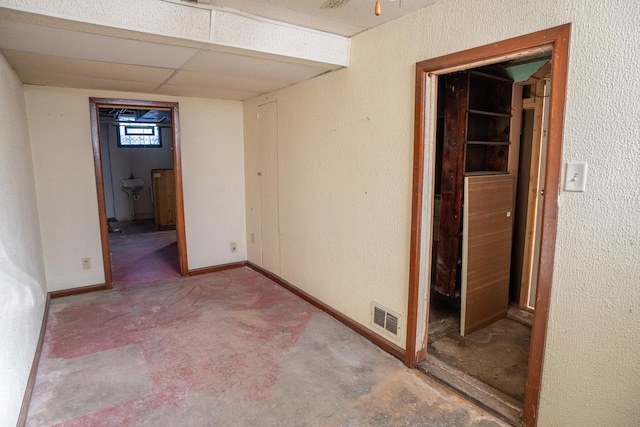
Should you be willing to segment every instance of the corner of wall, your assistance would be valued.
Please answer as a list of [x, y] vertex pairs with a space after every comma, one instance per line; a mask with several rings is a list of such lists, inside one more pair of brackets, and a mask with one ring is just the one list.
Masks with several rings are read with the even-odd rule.
[[0, 53], [0, 97], [3, 101], [0, 105], [0, 181], [0, 218], [0, 281], [3, 295], [0, 299], [0, 340], [7, 351], [0, 360], [0, 376], [3, 380], [0, 386], [0, 418], [13, 425], [18, 420], [42, 324], [47, 296], [38, 210], [36, 199], [31, 147], [23, 85], [4, 58]]

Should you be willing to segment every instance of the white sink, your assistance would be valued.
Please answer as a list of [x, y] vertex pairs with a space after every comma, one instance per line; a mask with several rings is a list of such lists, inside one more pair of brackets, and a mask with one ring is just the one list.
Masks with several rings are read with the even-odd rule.
[[144, 187], [144, 180], [140, 178], [132, 178], [130, 179], [125, 179], [121, 180], [121, 185], [123, 189], [140, 189]]

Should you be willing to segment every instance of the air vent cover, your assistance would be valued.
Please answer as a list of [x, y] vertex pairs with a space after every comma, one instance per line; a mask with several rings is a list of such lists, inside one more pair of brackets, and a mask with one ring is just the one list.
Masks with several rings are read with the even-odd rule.
[[342, 7], [351, 0], [327, 0], [321, 7], [321, 9], [334, 9]]
[[378, 307], [374, 306], [374, 317], [373, 321], [375, 325], [377, 325], [382, 328], [386, 328], [385, 327], [386, 312]]
[[372, 302], [372, 324], [378, 329], [392, 335], [396, 339], [400, 340], [400, 316], [375, 302]]

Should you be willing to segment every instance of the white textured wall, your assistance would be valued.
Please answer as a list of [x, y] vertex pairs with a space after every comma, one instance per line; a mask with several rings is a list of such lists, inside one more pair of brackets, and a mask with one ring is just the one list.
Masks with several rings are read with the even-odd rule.
[[[220, 101], [200, 99], [179, 98], [180, 110], [186, 228], [189, 262], [189, 268], [193, 269], [246, 260], [246, 234], [245, 219], [242, 103], [235, 101]], [[237, 252], [230, 253], [230, 242], [237, 242]]]
[[[350, 67], [267, 95], [278, 100], [279, 124], [279, 188], [282, 277], [366, 326], [369, 322], [370, 300], [376, 300], [406, 317], [411, 196], [414, 90], [414, 66], [415, 62], [567, 23], [573, 23], [563, 159], [589, 162], [587, 193], [560, 193], [556, 258], [538, 426], [636, 426], [640, 417], [640, 131], [640, 31], [640, 3], [618, 0], [605, 2], [560, 0], [445, 0], [398, 21], [361, 34], [352, 39]], [[245, 101], [247, 186], [251, 187], [252, 165], [257, 164], [253, 135], [255, 111], [265, 97]], [[256, 204], [256, 189], [247, 188], [247, 209]], [[256, 217], [248, 215], [247, 233], [259, 227]]]
[[16, 425], [40, 331], [46, 297], [46, 288], [33, 171], [26, 110], [22, 84], [1, 54], [0, 57], [0, 143], [0, 239], [0, 379], [0, 425]]
[[[25, 91], [32, 145], [47, 280], [49, 291], [85, 286], [104, 282], [90, 124], [89, 109], [89, 97], [170, 101], [179, 103], [181, 132], [183, 181], [188, 261], [190, 269], [205, 267], [246, 259], [245, 238], [243, 157], [242, 136], [242, 103], [236, 102], [174, 97], [162, 97], [140, 94], [32, 86], [26, 85]], [[82, 270], [82, 257], [92, 257], [91, 270]], [[238, 241], [238, 250], [234, 253], [229, 252], [230, 241]]]

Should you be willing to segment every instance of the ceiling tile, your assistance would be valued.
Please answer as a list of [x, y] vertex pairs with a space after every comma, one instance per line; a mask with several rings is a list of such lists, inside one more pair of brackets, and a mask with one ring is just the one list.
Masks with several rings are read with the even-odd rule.
[[174, 70], [170, 69], [122, 64], [66, 58], [55, 56], [24, 52], [5, 50], [3, 55], [21, 77], [35, 70], [40, 70], [49, 74], [68, 74], [72, 76], [81, 76], [91, 78], [114, 80], [123, 80], [159, 84], [164, 82], [173, 74]]
[[198, 72], [212, 72], [220, 75], [237, 76], [252, 79], [256, 79], [286, 83], [290, 83], [308, 79], [338, 67], [317, 67], [308, 65], [275, 61], [266, 59], [219, 52], [201, 51], [186, 62], [180, 69]]
[[382, 1], [382, 13], [379, 17], [374, 14], [375, 0], [354, 0], [346, 1], [343, 6], [324, 10], [322, 6], [327, 0], [206, 0], [209, 5], [220, 7], [230, 7], [251, 14], [275, 20], [331, 33], [347, 36], [352, 36], [367, 29], [393, 20], [434, 3], [439, 0]]
[[234, 76], [230, 76], [218, 75], [210, 73], [200, 73], [188, 71], [179, 71], [172, 77], [166, 83], [172, 85], [191, 86], [195, 86], [211, 88], [225, 88], [233, 90], [238, 90], [250, 92], [264, 93], [275, 90], [287, 85], [286, 83], [274, 82], [263, 80], [250, 79]]
[[234, 100], [241, 101], [259, 95], [260, 93], [241, 90], [231, 90], [223, 88], [214, 88], [194, 86], [163, 85], [153, 92], [156, 94], [203, 98], [210, 98], [226, 100]]
[[101, 90], [125, 91], [132, 92], [151, 93], [159, 86], [154, 83], [135, 82], [120, 80], [112, 80], [64, 74], [54, 74], [43, 72], [28, 72], [21, 76], [22, 83], [49, 86]]
[[0, 20], [0, 49], [10, 49], [70, 58], [85, 59], [118, 63], [171, 68], [177, 68], [198, 51], [193, 48], [180, 47], [87, 33], [12, 21]]

